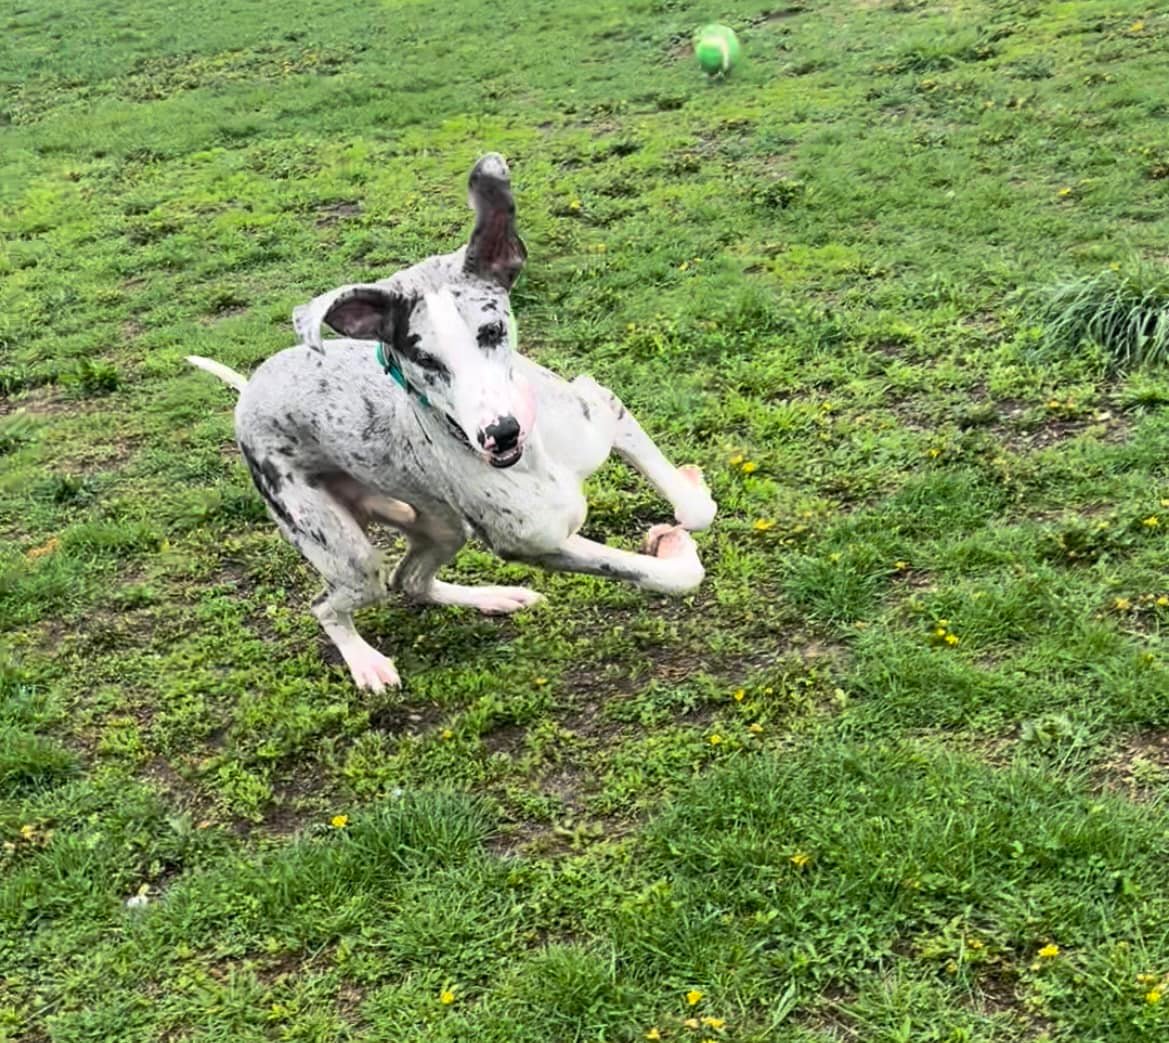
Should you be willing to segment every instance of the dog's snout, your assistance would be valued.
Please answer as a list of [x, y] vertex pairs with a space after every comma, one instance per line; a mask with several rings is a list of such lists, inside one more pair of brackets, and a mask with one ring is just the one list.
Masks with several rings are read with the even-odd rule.
[[520, 424], [514, 416], [506, 416], [498, 418], [478, 432], [478, 439], [482, 448], [493, 453], [504, 453], [514, 449], [518, 443], [521, 431]]

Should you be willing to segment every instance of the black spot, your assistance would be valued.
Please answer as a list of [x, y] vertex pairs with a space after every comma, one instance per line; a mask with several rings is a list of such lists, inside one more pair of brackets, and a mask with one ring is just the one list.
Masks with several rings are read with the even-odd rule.
[[257, 489], [276, 517], [294, 534], [299, 531], [292, 517], [278, 497], [279, 491], [283, 484], [283, 480], [270, 460], [258, 460], [248, 446], [241, 442], [240, 448]]
[[282, 455], [288, 457], [296, 456], [296, 449], [290, 445], [285, 445], [283, 446], [279, 446], [276, 451]]
[[445, 384], [449, 384], [452, 378], [452, 374], [444, 362], [436, 356], [417, 347], [419, 338], [415, 335], [410, 339], [411, 343], [407, 349], [399, 352], [399, 356], [421, 370], [434, 375], [435, 379]]
[[584, 419], [588, 422], [591, 418], [591, 413], [587, 402], [583, 399], [578, 399]]
[[366, 421], [361, 434], [362, 439], [367, 441], [373, 438], [378, 425], [378, 416], [376, 408], [374, 404], [370, 399], [363, 396], [362, 401], [366, 417]]
[[493, 312], [498, 311], [498, 301], [494, 298], [486, 298], [480, 302], [483, 310]]
[[322, 378], [318, 382], [318, 388], [319, 392], [323, 393], [327, 393], [330, 386], [328, 381]]
[[489, 350], [497, 348], [507, 338], [507, 326], [502, 320], [495, 320], [479, 326], [477, 333], [478, 346], [482, 349]]

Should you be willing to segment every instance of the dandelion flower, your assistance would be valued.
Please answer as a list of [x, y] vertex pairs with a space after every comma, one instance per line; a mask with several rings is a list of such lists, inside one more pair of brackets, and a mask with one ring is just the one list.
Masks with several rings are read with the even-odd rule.
[[952, 647], [960, 643], [958, 636], [952, 633], [946, 633], [944, 640], [946, 644]]
[[696, 1006], [703, 998], [704, 994], [698, 990], [690, 990], [685, 995], [686, 1002], [690, 1006]]
[[724, 1028], [726, 1023], [724, 1019], [710, 1016], [705, 1016], [701, 1018], [701, 1023], [706, 1026], [713, 1029], [720, 1030]]
[[798, 868], [804, 868], [811, 862], [811, 855], [801, 851], [796, 853], [790, 857], [790, 861]]
[[722, 740], [721, 735], [716, 733], [711, 735], [708, 740], [711, 745], [714, 746], [721, 744]]
[[1139, 33], [1143, 31], [1145, 27], [1145, 23], [1141, 20], [1136, 20], [1129, 27], [1129, 32], [1134, 33]]
[[753, 523], [753, 529], [758, 532], [765, 532], [775, 527], [775, 523], [773, 520], [760, 518]]
[[683, 1021], [684, 1027], [691, 1029], [697, 1029], [700, 1027], [700, 1023], [697, 1018], [688, 1018]]
[[1114, 600], [1114, 608], [1118, 611], [1127, 611], [1132, 607], [1130, 599], [1125, 597], [1116, 597]]
[[336, 829], [343, 829], [348, 825], [349, 819], [347, 815], [343, 814], [337, 814], [332, 817], [330, 821], [331, 826]]
[[651, 1027], [645, 1034], [644, 1039], [651, 1041], [658, 1041], [662, 1039], [660, 1031], [655, 1027]]
[[440, 734], [440, 739], [443, 741], [447, 741], [453, 738], [453, 731], [448, 728], [443, 730]]
[[757, 735], [763, 733], [763, 727], [761, 723], [757, 722], [753, 722], [748, 727], [748, 731], [753, 734]]
[[742, 702], [745, 697], [745, 690], [739, 687], [733, 694], [733, 699], [737, 702]]
[[1038, 951], [1038, 957], [1045, 959], [1052, 959], [1060, 954], [1060, 949], [1058, 945], [1053, 943], [1049, 943]]
[[744, 474], [752, 474], [758, 469], [758, 465], [755, 462], [748, 460], [741, 465], [741, 469]]
[[1169, 596], [1161, 595], [1155, 599], [1155, 604], [1160, 607], [1169, 607]]
[[1156, 528], [1160, 524], [1158, 516], [1153, 515], [1146, 518], [1142, 521], [1142, 525], [1149, 528]]
[[1060, 188], [1057, 194], [1060, 198], [1066, 198], [1072, 194], [1072, 190], [1069, 186], [1065, 186]]
[[1155, 1005], [1160, 1003], [1162, 999], [1162, 991], [1158, 988], [1154, 988], [1145, 994], [1145, 999], [1148, 1004]]
[[454, 992], [448, 988], [440, 992], [439, 1001], [443, 1006], [449, 1006], [453, 1004], [456, 998]]
[[[738, 467], [743, 464], [745, 459], [743, 453], [735, 453], [730, 458], [728, 462], [731, 467]], [[1165, 505], [1169, 506], [1169, 502]]]

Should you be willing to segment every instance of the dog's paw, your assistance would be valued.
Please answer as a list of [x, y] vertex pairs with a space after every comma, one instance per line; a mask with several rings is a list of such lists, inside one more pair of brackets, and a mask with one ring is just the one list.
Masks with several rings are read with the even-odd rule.
[[684, 594], [698, 587], [704, 578], [705, 572], [698, 556], [696, 544], [685, 528], [679, 525], [662, 525], [652, 527], [643, 540], [642, 550], [644, 554], [656, 558], [669, 568], [651, 579], [647, 586], [662, 593], [673, 594]]
[[687, 489], [675, 505], [675, 519], [684, 529], [692, 531], [706, 530], [712, 523], [717, 511], [717, 507], [704, 480], [701, 469], [695, 465], [685, 465], [678, 468], [677, 472]]
[[379, 693], [388, 688], [395, 688], [401, 686], [401, 679], [392, 661], [362, 641], [359, 645], [355, 644], [347, 648], [341, 649], [342, 655], [358, 688]]
[[439, 603], [473, 608], [486, 615], [499, 615], [510, 614], [535, 605], [544, 600], [543, 595], [522, 587], [486, 586], [482, 587], [460, 586], [448, 584], [436, 585], [434, 600]]

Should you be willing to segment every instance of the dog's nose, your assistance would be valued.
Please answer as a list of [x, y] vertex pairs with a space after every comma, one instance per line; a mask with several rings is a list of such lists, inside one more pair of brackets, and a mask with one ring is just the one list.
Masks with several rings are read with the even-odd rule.
[[481, 446], [486, 450], [497, 454], [507, 452], [514, 448], [518, 443], [521, 430], [519, 422], [513, 415], [499, 418], [478, 433], [478, 439]]

